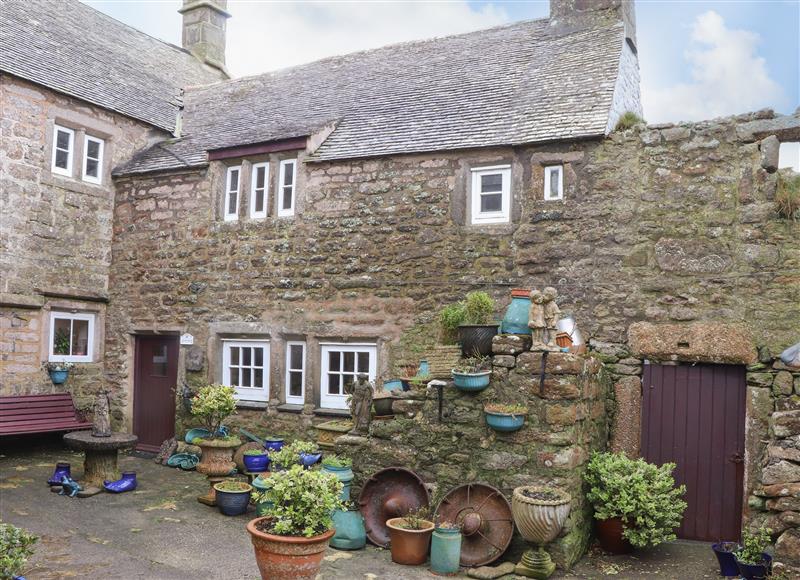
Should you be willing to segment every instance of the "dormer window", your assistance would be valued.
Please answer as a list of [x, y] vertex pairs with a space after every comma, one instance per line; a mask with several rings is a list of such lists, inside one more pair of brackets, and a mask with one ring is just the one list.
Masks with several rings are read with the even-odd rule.
[[250, 217], [255, 219], [260, 218], [265, 218], [267, 214], [269, 174], [269, 162], [253, 164], [252, 168], [250, 202]]
[[233, 166], [227, 168], [224, 208], [224, 221], [234, 221], [238, 219], [239, 205], [239, 198], [241, 170], [241, 166]]
[[511, 170], [509, 165], [477, 168], [472, 169], [471, 218], [471, 223], [476, 225], [483, 224], [508, 223], [510, 219], [510, 192]]
[[281, 217], [294, 215], [295, 210], [296, 172], [297, 162], [296, 158], [295, 159], [282, 160], [279, 167], [278, 208], [277, 215]]
[[74, 143], [75, 131], [55, 124], [54, 128], [53, 149], [51, 173], [72, 177], [72, 164], [74, 149]]
[[563, 168], [562, 164], [557, 166], [548, 166], [544, 168], [544, 201], [563, 200]]
[[100, 184], [102, 180], [102, 169], [104, 141], [101, 139], [86, 135], [84, 142], [83, 180], [91, 183]]

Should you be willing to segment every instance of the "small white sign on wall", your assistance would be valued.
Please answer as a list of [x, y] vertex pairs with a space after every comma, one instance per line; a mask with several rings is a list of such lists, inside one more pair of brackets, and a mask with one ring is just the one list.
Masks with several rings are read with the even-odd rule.
[[194, 343], [194, 336], [188, 333], [185, 333], [180, 336], [180, 345], [193, 345]]

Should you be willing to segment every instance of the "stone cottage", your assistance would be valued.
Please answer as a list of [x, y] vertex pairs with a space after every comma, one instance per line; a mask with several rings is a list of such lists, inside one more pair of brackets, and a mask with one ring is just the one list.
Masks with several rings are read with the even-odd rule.
[[[580, 494], [579, 469], [592, 449], [610, 448], [656, 461], [678, 461], [678, 478], [689, 485], [689, 507], [680, 536], [706, 540], [737, 536], [743, 523], [769, 520], [782, 558], [800, 560], [800, 372], [774, 358], [800, 338], [800, 225], [777, 211], [779, 144], [800, 139], [800, 117], [761, 112], [694, 124], [616, 127], [626, 111], [641, 115], [633, 2], [552, 0], [550, 18], [340, 56], [255, 77], [227, 80], [224, 67], [225, 1], [184, 0], [184, 49], [159, 42], [70, 0], [62, 13], [28, 2], [5, 1], [0, 15], [1, 167], [0, 394], [47, 392], [55, 388], [38, 367], [45, 359], [77, 362], [67, 385], [82, 406], [100, 386], [113, 389], [117, 424], [138, 433], [143, 449], [153, 449], [175, 433], [193, 389], [210, 381], [235, 385], [240, 407], [236, 422], [286, 435], [306, 434], [318, 423], [347, 412], [343, 387], [359, 371], [379, 381], [396, 375], [398, 361], [435, 348], [437, 311], [475, 289], [487, 290], [504, 306], [512, 288], [552, 285], [589, 340], [591, 357], [534, 358], [510, 342], [497, 340], [494, 394], [525, 399], [537, 411], [529, 429], [511, 437], [491, 436], [481, 424], [480, 401], [447, 392], [445, 424], [434, 422], [435, 393], [411, 393], [395, 404], [396, 421], [374, 425], [364, 454], [344, 440], [339, 449], [375, 467], [401, 461], [444, 487], [478, 478], [507, 490], [522, 481], [566, 482]], [[581, 555], [589, 534], [578, 509], [559, 548], [563, 564]], [[79, 42], [88, 26], [97, 42], [92, 47]]]

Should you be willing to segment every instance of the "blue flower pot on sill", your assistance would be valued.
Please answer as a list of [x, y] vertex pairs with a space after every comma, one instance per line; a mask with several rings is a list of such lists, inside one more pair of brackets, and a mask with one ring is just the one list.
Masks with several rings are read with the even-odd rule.
[[50, 370], [49, 372], [51, 380], [54, 384], [63, 384], [67, 380], [69, 372], [68, 370]]
[[459, 373], [455, 371], [452, 371], [452, 375], [454, 384], [459, 390], [467, 392], [478, 392], [484, 390], [489, 386], [491, 374], [491, 371], [483, 371], [479, 373]]
[[512, 432], [521, 429], [524, 424], [525, 418], [525, 414], [513, 414], [499, 413], [484, 411], [487, 424], [496, 431], [503, 432]]

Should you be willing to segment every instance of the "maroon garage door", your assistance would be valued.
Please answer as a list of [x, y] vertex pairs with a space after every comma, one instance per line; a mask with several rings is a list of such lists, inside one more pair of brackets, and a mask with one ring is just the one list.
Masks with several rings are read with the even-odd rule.
[[745, 368], [741, 366], [704, 364], [672, 366], [650, 364], [643, 366], [642, 455], [647, 461], [659, 464], [673, 462], [677, 464], [675, 479], [687, 487], [686, 498], [688, 505], [677, 537], [686, 539], [711, 541], [726, 540], [739, 540], [743, 494], [745, 405], [746, 399]]

